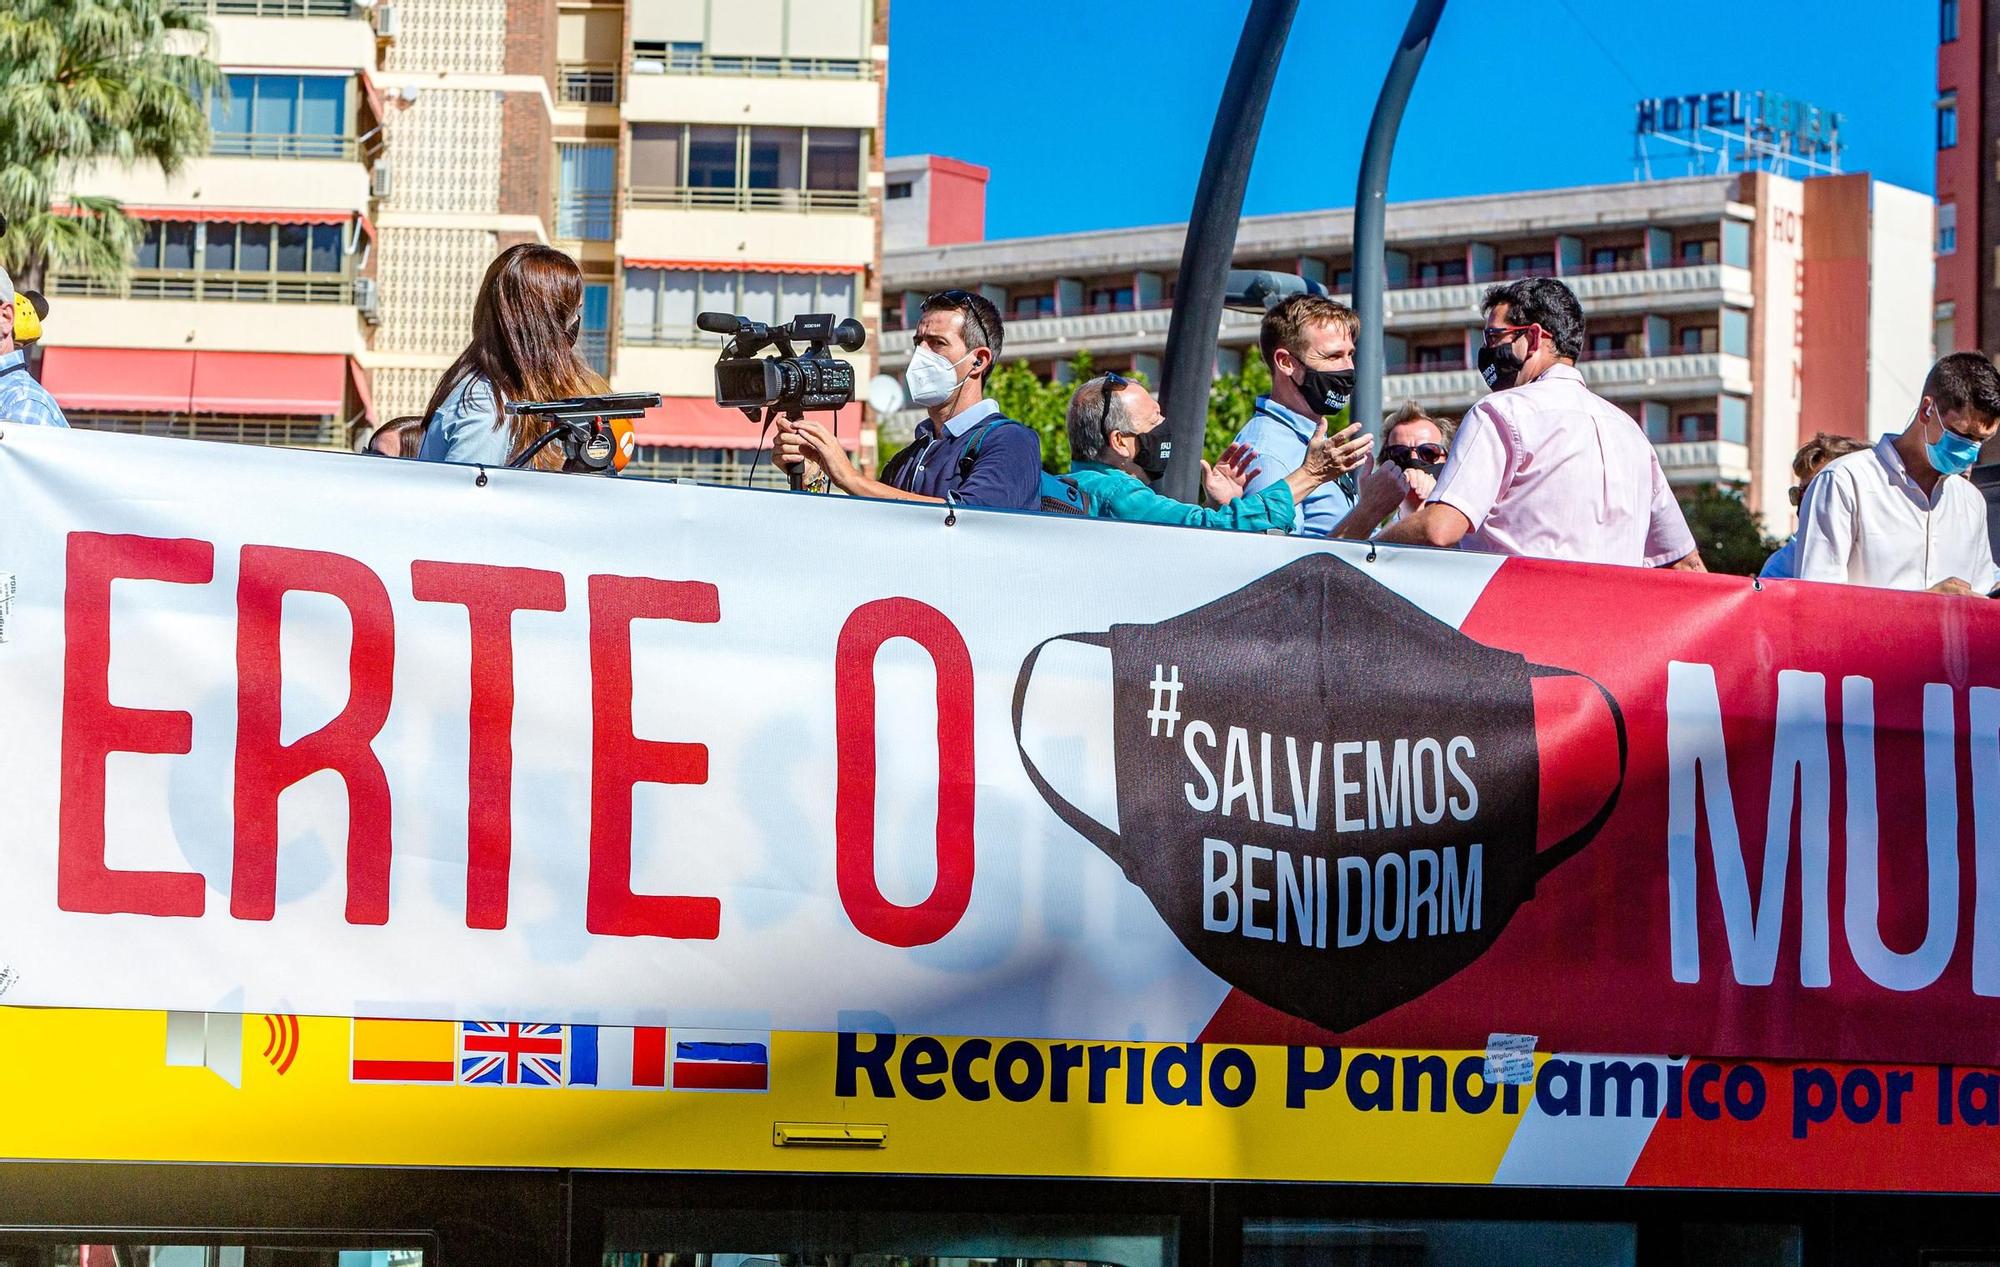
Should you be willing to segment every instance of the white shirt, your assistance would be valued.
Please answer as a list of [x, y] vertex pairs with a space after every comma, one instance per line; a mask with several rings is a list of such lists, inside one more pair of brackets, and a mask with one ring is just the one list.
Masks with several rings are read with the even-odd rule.
[[1626, 412], [1590, 392], [1576, 367], [1557, 363], [1530, 383], [1495, 393], [1476, 403], [1459, 424], [1445, 467], [1428, 502], [1446, 504], [1463, 513], [1473, 528], [1461, 548], [1495, 553], [1638, 566], [1663, 566], [1694, 552], [1696, 546], [1647, 436]]
[[1891, 434], [1877, 441], [1871, 450], [1847, 455], [1824, 467], [1806, 489], [1796, 541], [1796, 576], [1801, 579], [1920, 591], [1953, 576], [1967, 582], [1976, 594], [1986, 594], [1996, 587], [1996, 566], [1989, 541], [1985, 500], [1967, 478], [1940, 477], [1928, 498], [1907, 471]]

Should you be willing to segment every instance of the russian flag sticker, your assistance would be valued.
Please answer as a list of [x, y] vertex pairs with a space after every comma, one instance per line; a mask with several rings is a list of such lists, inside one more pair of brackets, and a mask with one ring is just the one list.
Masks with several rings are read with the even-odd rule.
[[669, 1034], [671, 1053], [671, 1089], [678, 1091], [720, 1091], [763, 1092], [769, 1089], [769, 1031], [694, 1030], [675, 1028]]

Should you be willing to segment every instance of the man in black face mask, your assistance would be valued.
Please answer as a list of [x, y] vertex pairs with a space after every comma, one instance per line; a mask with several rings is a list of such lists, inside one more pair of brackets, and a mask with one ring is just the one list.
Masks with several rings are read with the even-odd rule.
[[[1260, 332], [1260, 349], [1273, 378], [1271, 392], [1256, 400], [1256, 411], [1234, 439], [1254, 451], [1261, 471], [1248, 486], [1250, 492], [1260, 492], [1302, 463], [1312, 436], [1346, 407], [1354, 389], [1354, 345], [1359, 326], [1353, 310], [1322, 295], [1299, 294], [1278, 303], [1265, 313]], [[1328, 536], [1354, 506], [1352, 480], [1320, 486], [1298, 509], [1292, 530], [1298, 535]], [[1372, 442], [1356, 424], [1334, 436], [1337, 476], [1349, 475], [1364, 464]]]
[[1243, 445], [1232, 445], [1214, 464], [1202, 463], [1204, 489], [1214, 507], [1194, 506], [1156, 492], [1152, 486], [1164, 471], [1169, 448], [1163, 410], [1145, 386], [1113, 372], [1085, 382], [1071, 397], [1066, 419], [1072, 457], [1070, 478], [1090, 497], [1094, 517], [1222, 529], [1290, 532], [1296, 507], [1336, 472], [1335, 452], [1322, 423], [1310, 440], [1300, 467], [1251, 494], [1242, 491], [1256, 474], [1254, 455]]

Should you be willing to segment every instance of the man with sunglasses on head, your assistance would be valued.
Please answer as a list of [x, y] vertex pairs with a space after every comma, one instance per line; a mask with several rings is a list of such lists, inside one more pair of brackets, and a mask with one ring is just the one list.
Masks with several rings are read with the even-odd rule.
[[[1501, 375], [1512, 375], [1515, 385], [1479, 400], [1460, 421], [1445, 467], [1423, 507], [1380, 532], [1380, 541], [1451, 546], [1503, 554], [1699, 571], [1706, 569], [1649, 440], [1630, 415], [1589, 391], [1574, 364], [1585, 342], [1583, 313], [1573, 293], [1556, 278], [1530, 278], [1491, 288], [1484, 299], [1485, 342]], [[1368, 524], [1343, 523], [1342, 536], [1367, 536]]]
[[1255, 476], [1254, 455], [1244, 445], [1231, 445], [1213, 464], [1202, 462], [1203, 486], [1213, 507], [1191, 505], [1157, 492], [1153, 487], [1165, 470], [1170, 449], [1163, 410], [1145, 386], [1113, 372], [1086, 381], [1070, 398], [1066, 420], [1072, 458], [1070, 477], [1090, 498], [1095, 517], [1216, 529], [1290, 533], [1296, 506], [1336, 473], [1335, 451], [1322, 423], [1314, 433], [1301, 466], [1256, 492], [1244, 492]]
[[[1273, 379], [1270, 394], [1256, 398], [1254, 413], [1233, 441], [1253, 451], [1259, 470], [1246, 489], [1252, 493], [1264, 491], [1303, 465], [1314, 436], [1325, 429], [1327, 421], [1345, 409], [1354, 389], [1354, 346], [1360, 323], [1352, 309], [1322, 295], [1302, 294], [1289, 297], [1266, 310], [1260, 330], [1260, 351]], [[1373, 443], [1356, 424], [1333, 436], [1335, 475], [1304, 499], [1295, 512], [1293, 532], [1298, 535], [1327, 537], [1353, 507], [1353, 483], [1339, 480], [1362, 466]]]
[[780, 421], [773, 442], [773, 462], [787, 472], [817, 466], [834, 485], [850, 495], [895, 500], [946, 501], [972, 506], [1033, 510], [1041, 506], [1041, 447], [1038, 433], [1005, 415], [983, 392], [1002, 347], [1002, 322], [996, 306], [983, 296], [960, 288], [935, 293], [924, 300], [905, 377], [911, 401], [929, 412], [911, 443], [885, 463], [877, 480], [856, 469], [832, 432], [816, 420]]
[[1824, 467], [1805, 489], [1794, 553], [1796, 578], [1955, 595], [1989, 595], [1996, 589], [1996, 565], [1989, 541], [1985, 500], [1969, 480], [1953, 478], [1971, 469], [1984, 445], [2000, 430], [2000, 373], [1982, 353], [1960, 352], [1942, 358], [1929, 370], [1911, 424], [1899, 435], [1884, 435], [1870, 450], [1837, 458]]

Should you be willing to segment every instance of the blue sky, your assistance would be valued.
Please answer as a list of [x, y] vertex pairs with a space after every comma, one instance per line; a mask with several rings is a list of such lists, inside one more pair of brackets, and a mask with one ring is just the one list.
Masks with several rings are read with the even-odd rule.
[[[1778, 91], [1845, 114], [1846, 168], [1927, 192], [1932, 189], [1937, 1], [1927, 0], [1450, 0], [1401, 130], [1389, 189], [1394, 200], [1631, 180], [1633, 102], [1640, 97], [1730, 89]], [[1185, 220], [1247, 0], [994, 0], [974, 6], [940, 0], [895, 0], [891, 7], [888, 153], [938, 152], [988, 166], [990, 238]], [[1408, 16], [1408, 0], [1302, 0], [1260, 142], [1246, 205], [1250, 214], [1350, 205], [1365, 127], [1390, 54]], [[1655, 174], [1684, 174], [1686, 164], [1668, 164]]]

